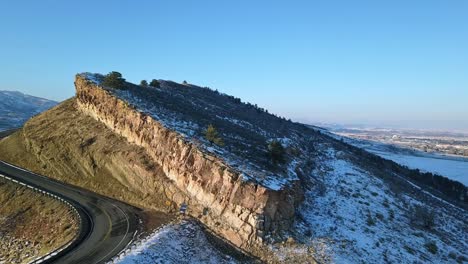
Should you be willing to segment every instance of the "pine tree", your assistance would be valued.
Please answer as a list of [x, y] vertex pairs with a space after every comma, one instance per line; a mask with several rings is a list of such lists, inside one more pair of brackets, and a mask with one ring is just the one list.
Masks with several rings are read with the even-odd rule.
[[150, 85], [152, 87], [159, 88], [160, 86], [160, 84], [158, 80], [154, 79], [150, 82], [149, 86]]
[[140, 86], [147, 87], [148, 86], [148, 82], [146, 80], [142, 80], [140, 83]]
[[121, 73], [114, 71], [111, 72], [105, 76], [102, 84], [105, 86], [118, 89], [122, 89], [125, 88], [125, 79], [123, 78]]
[[224, 146], [224, 142], [222, 138], [218, 135], [218, 131], [217, 130], [214, 126], [210, 124], [207, 128], [204, 133], [205, 134], [205, 138], [211, 143], [213, 143], [219, 146]]
[[285, 150], [281, 143], [277, 140], [272, 140], [268, 145], [268, 151], [271, 161], [275, 164], [280, 164], [285, 162]]

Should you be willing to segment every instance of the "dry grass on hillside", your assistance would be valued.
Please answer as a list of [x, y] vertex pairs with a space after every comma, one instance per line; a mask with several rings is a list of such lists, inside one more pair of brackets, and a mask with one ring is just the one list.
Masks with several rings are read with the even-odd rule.
[[85, 188], [106, 196], [135, 205], [142, 208], [166, 211], [173, 209], [173, 204], [168, 202], [167, 193], [179, 193], [174, 189], [168, 189], [164, 183], [168, 181], [161, 169], [149, 158], [144, 149], [129, 143], [125, 139], [114, 133], [103, 124], [77, 110], [74, 98], [62, 103], [56, 107], [29, 120], [21, 130], [0, 141], [0, 159], [69, 184]]
[[27, 188], [0, 178], [0, 263], [20, 263], [27, 262], [35, 257], [43, 255], [65, 244], [74, 237], [78, 229], [76, 221], [68, 207], [61, 203], [46, 196], [38, 194]]

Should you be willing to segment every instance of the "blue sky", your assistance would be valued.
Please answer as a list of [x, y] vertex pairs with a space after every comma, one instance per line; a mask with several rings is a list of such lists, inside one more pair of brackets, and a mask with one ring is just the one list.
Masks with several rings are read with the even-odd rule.
[[138, 82], [142, 79], [160, 78], [212, 87], [254, 103], [295, 120], [310, 122], [348, 123], [409, 128], [468, 130], [468, 1], [463, 1], [266, 1], [74, 1], [0, 1], [0, 90], [17, 90], [33, 95], [59, 100], [74, 96], [73, 78], [76, 73], [85, 71], [106, 73], [118, 69], [129, 81]]

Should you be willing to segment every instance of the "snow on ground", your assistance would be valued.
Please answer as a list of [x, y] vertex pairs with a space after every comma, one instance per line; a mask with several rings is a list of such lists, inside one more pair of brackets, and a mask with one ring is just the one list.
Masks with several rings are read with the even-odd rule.
[[95, 84], [100, 85], [103, 76], [92, 73], [86, 72], [81, 74], [79, 74], [83, 77], [91, 81]]
[[168, 225], [154, 233], [144, 240], [135, 245], [120, 256], [111, 263], [131, 264], [176, 263], [180, 264], [187, 263], [211, 263], [215, 264], [220, 263], [239, 263], [229, 256], [220, 252], [210, 244], [200, 226], [193, 222], [184, 220], [183, 222]]
[[[288, 175], [278, 175], [266, 172], [263, 168], [253, 164], [248, 160], [242, 157], [215, 145], [208, 144], [204, 138], [197, 135], [196, 131], [202, 130], [198, 124], [184, 120], [180, 114], [168, 110], [155, 104], [146, 102], [145, 100], [136, 96], [131, 91], [112, 89], [111, 92], [117, 97], [127, 102], [136, 108], [140, 112], [147, 113], [165, 127], [176, 131], [186, 139], [221, 158], [230, 166], [242, 172], [242, 178], [247, 181], [255, 181], [263, 186], [273, 190], [278, 190], [283, 188], [298, 179], [297, 174], [291, 173], [295, 171], [287, 169]], [[251, 127], [256, 130], [256, 133], [267, 134], [266, 132], [244, 121], [227, 118], [232, 122], [236, 124], [241, 124], [245, 127]], [[279, 140], [289, 146], [292, 144], [292, 140], [288, 138], [280, 138]], [[162, 86], [166, 85], [163, 81]], [[251, 145], [246, 148], [249, 149]]]
[[0, 91], [0, 131], [15, 128], [21, 127], [27, 120], [33, 116], [42, 112], [56, 105], [58, 103], [53, 101], [24, 94], [20, 92], [12, 91]]
[[467, 186], [468, 186], [468, 158], [450, 156], [433, 153], [429, 153], [413, 150], [404, 149], [397, 146], [364, 140], [353, 139], [330, 133], [328, 134], [334, 137], [345, 140], [348, 143], [366, 150], [383, 158], [391, 160], [395, 162], [413, 169], [418, 169], [425, 172], [435, 173], [460, 182]]
[[396, 162], [414, 169], [419, 169], [423, 171], [435, 173], [463, 183], [466, 186], [468, 186], [468, 160], [454, 159], [450, 159], [450, 157], [444, 158], [440, 158], [436, 156], [419, 156], [396, 153], [380, 151], [370, 151], [373, 153], [378, 155], [382, 157]]
[[[411, 223], [412, 209], [416, 205], [424, 204], [406, 195], [395, 195], [381, 179], [377, 178], [358, 168], [346, 160], [343, 153], [330, 150], [312, 174], [313, 182], [308, 188], [305, 201], [299, 211], [303, 220], [297, 223], [297, 227], [301, 234], [307, 234], [308, 243], [317, 248], [315, 257], [323, 262], [352, 263], [456, 263], [455, 259], [466, 260], [468, 249], [468, 227], [467, 223], [468, 215], [465, 210], [453, 212], [451, 207], [444, 208], [440, 207], [434, 208], [436, 223], [431, 231]], [[431, 253], [428, 248], [433, 245], [437, 248], [435, 253]]]

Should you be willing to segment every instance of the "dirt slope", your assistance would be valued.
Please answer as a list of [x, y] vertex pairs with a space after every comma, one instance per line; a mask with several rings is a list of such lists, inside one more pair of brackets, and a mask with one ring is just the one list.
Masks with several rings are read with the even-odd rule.
[[73, 238], [77, 231], [78, 226], [69, 210], [65, 205], [46, 196], [40, 195], [25, 187], [0, 179], [0, 263], [26, 263], [36, 257], [41, 256], [65, 244]]
[[[102, 124], [76, 110], [74, 100], [70, 99], [56, 107], [28, 121], [21, 130], [0, 142], [0, 159], [29, 169], [35, 172], [121, 200], [128, 202], [141, 207], [163, 210], [171, 210], [173, 206], [166, 197], [166, 193], [174, 193], [178, 190], [168, 190], [165, 186], [166, 179], [162, 175], [156, 165], [150, 162], [144, 151], [140, 148], [130, 144], [109, 130]], [[147, 168], [152, 168], [150, 176]]]

